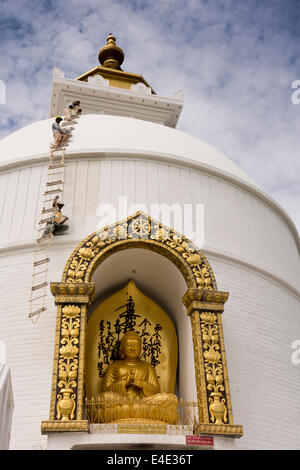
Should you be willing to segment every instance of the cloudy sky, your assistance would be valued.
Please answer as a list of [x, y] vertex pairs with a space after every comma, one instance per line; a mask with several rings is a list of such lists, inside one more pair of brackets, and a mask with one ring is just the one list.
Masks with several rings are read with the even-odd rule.
[[294, 104], [292, 98], [300, 103], [300, 92], [292, 88], [292, 83], [300, 78], [300, 0], [59, 0], [1, 0], [0, 5], [0, 79], [6, 84], [6, 104], [0, 104], [0, 138], [23, 126], [48, 117], [53, 67], [57, 67], [64, 71], [67, 78], [73, 78], [98, 65], [97, 52], [105, 43], [107, 34], [113, 33], [126, 54], [122, 70], [142, 74], [159, 95], [170, 96], [177, 90], [184, 90], [184, 108], [177, 128], [208, 142], [216, 147], [241, 167], [257, 185], [281, 204], [291, 217], [300, 232], [300, 104]]

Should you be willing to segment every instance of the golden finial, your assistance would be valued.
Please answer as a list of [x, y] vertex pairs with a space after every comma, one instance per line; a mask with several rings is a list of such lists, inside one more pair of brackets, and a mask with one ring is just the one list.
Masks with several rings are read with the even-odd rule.
[[105, 46], [101, 48], [98, 54], [98, 58], [101, 65], [108, 68], [119, 69], [120, 71], [120, 66], [124, 60], [124, 55], [123, 50], [115, 44], [116, 38], [111, 34], [107, 37], [107, 41]]

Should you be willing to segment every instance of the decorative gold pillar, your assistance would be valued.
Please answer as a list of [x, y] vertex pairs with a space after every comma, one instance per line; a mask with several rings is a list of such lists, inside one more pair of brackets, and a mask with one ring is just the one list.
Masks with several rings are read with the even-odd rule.
[[84, 383], [86, 336], [87, 314], [88, 306], [92, 302], [95, 288], [94, 282], [73, 284], [64, 282], [51, 283], [51, 291], [55, 299], [55, 303], [58, 307], [55, 343], [50, 411], [49, 421], [43, 421], [41, 427], [42, 433], [62, 431], [88, 431], [88, 422], [85, 418], [84, 401]]
[[199, 289], [188, 289], [183, 298], [183, 302], [191, 319], [192, 332], [194, 351], [195, 372], [199, 413], [199, 425], [196, 431], [197, 434], [204, 434], [221, 435], [233, 437], [241, 437], [243, 434], [242, 426], [233, 424], [233, 418], [225, 350], [222, 323], [222, 313], [224, 310], [224, 304], [228, 298], [228, 292], [211, 291], [207, 291]]

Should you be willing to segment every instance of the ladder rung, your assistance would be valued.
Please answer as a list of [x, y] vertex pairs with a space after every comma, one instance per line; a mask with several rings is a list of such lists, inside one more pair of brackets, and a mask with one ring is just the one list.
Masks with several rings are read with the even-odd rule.
[[[60, 153], [64, 154], [65, 150], [68, 145], [67, 141], [64, 145], [64, 146], [59, 147], [55, 149], [50, 148], [52, 149], [50, 151], [51, 155], [52, 155], [57, 152], [62, 152]], [[59, 155], [55, 155], [56, 157]]]
[[45, 219], [40, 220], [39, 223], [40, 224], [42, 224], [53, 221], [54, 217], [54, 216], [50, 217], [49, 217]]
[[[46, 229], [45, 225], [44, 227], [37, 229], [38, 232], [45, 231]], [[49, 233], [49, 235], [50, 235], [50, 234]]]
[[31, 288], [33, 292], [34, 291], [44, 287], [48, 285], [48, 282], [43, 282], [45, 283], [42, 283], [38, 285], [34, 286]]
[[[45, 246], [45, 245], [40, 246], [37, 244], [34, 250], [35, 254], [36, 254], [40, 252], [44, 252], [48, 251], [49, 246]], [[48, 243], [50, 243], [50, 239], [49, 238]]]
[[59, 146], [56, 148], [51, 148], [50, 151], [51, 153], [56, 152], [63, 152], [65, 148], [66, 144], [65, 142], [64, 146]]
[[58, 172], [48, 173], [48, 176], [59, 175], [60, 174], [64, 174], [64, 172], [60, 171], [62, 172]]
[[48, 272], [47, 268], [46, 270], [41, 271], [33, 274], [32, 276], [35, 277], [33, 276], [37, 276], [44, 273]]
[[30, 318], [46, 310], [46, 307], [41, 307], [41, 308], [35, 311], [30, 313], [28, 316], [28, 318]]
[[46, 296], [46, 294], [43, 294], [43, 295], [36, 297], [32, 299], [30, 299], [29, 303], [30, 301], [30, 303], [42, 298], [45, 298]]
[[41, 240], [42, 241], [52, 238], [54, 236], [51, 234], [47, 235], [41, 237], [36, 240], [38, 244]]
[[[43, 247], [37, 248], [35, 248], [35, 255], [36, 255], [41, 252], [45, 252], [45, 256], [46, 256], [46, 252], [48, 252], [49, 247], [47, 246], [45, 247], [44, 245]], [[43, 258], [43, 260], [45, 259], [47, 258]], [[43, 264], [42, 262], [41, 264]], [[36, 257], [35, 258], [36, 260]]]
[[43, 208], [42, 213], [47, 213], [52, 212], [56, 210], [58, 210], [54, 207], [47, 209]]
[[57, 180], [52, 182], [48, 182], [47, 181], [46, 186], [51, 186], [56, 185], [63, 184], [63, 181], [61, 180]]
[[[44, 203], [51, 202], [53, 202], [55, 198], [50, 199], [46, 200], [45, 199]], [[49, 209], [51, 208], [47, 209], [47, 210], [51, 210]], [[53, 209], [55, 209], [54, 207]]]
[[44, 195], [54, 194], [60, 192], [62, 192], [62, 189], [55, 189], [57, 190], [52, 190], [44, 192]]
[[[47, 226], [45, 227], [46, 226], [42, 227], [38, 229], [37, 228], [37, 232], [41, 232], [46, 230], [47, 228]], [[52, 226], [53, 228], [55, 224], [54, 223], [50, 225]], [[49, 235], [52, 235], [50, 232]], [[45, 235], [46, 238], [48, 235]], [[43, 237], [44, 236], [40, 237], [43, 238]]]
[[50, 258], [48, 257], [39, 261], [34, 262], [33, 265], [33, 266], [37, 266], [41, 265], [50, 261]]
[[52, 164], [48, 166], [48, 169], [55, 169], [63, 167], [65, 167], [65, 164], [59, 163], [55, 164]]

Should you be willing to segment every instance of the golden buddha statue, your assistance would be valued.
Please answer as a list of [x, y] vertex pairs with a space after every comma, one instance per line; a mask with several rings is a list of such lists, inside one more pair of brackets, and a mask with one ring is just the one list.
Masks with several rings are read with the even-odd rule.
[[129, 422], [160, 423], [176, 424], [178, 420], [177, 407], [178, 401], [176, 396], [171, 393], [160, 393], [160, 388], [157, 376], [155, 370], [152, 365], [139, 359], [142, 346], [142, 340], [138, 333], [134, 331], [128, 331], [122, 338], [120, 343], [121, 355], [121, 359], [116, 361], [109, 366], [104, 376], [103, 385], [103, 392], [96, 398], [100, 409], [100, 422], [113, 423]]

